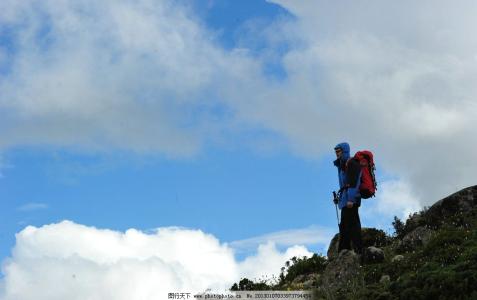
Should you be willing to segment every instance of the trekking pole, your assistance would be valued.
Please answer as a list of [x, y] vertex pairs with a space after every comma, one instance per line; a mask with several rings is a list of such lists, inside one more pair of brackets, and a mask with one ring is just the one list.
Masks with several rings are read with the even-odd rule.
[[334, 190], [333, 193], [333, 201], [335, 205], [336, 214], [338, 226], [339, 228], [339, 224], [338, 209], [338, 199], [337, 194]]

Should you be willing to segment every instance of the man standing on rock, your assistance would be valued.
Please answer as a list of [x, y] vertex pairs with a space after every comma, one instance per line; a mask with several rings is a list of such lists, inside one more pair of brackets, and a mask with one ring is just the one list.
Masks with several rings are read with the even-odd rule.
[[348, 143], [340, 143], [334, 148], [337, 158], [334, 162], [334, 164], [338, 169], [339, 187], [340, 185], [338, 205], [341, 210], [341, 218], [339, 226], [340, 233], [338, 253], [343, 249], [347, 249], [351, 250], [351, 242], [353, 243], [354, 249], [358, 254], [361, 254], [362, 250], [361, 225], [358, 210], [361, 203], [361, 196], [359, 191], [361, 172], [361, 168], [359, 162], [354, 159], [350, 159], [350, 147]]

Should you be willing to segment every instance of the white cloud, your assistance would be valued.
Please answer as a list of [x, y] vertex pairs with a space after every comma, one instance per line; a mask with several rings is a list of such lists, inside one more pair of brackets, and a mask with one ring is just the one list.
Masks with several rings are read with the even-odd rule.
[[16, 49], [11, 58], [11, 71], [0, 73], [0, 111], [5, 117], [0, 121], [1, 149], [17, 145], [44, 144], [98, 150], [121, 149], [139, 152], [161, 153], [172, 156], [191, 155], [198, 151], [205, 137], [213, 134], [212, 121], [205, 118], [217, 104], [215, 86], [230, 85], [235, 79], [254, 72], [255, 63], [236, 52], [227, 53], [215, 45], [213, 34], [200, 24], [189, 9], [173, 1], [142, 0], [133, 2], [103, 1], [85, 1], [78, 3], [63, 1], [23, 1], [20, 5], [15, 1], [1, 1], [0, 24], [8, 24], [11, 38]]
[[[281, 0], [269, 1], [287, 8], [296, 18], [277, 19], [268, 27], [260, 23], [258, 32], [251, 29], [246, 32], [266, 38], [263, 55], [248, 51], [246, 42], [254, 37], [241, 39], [240, 49], [225, 50], [217, 44], [214, 32], [207, 28], [190, 9], [173, 1], [85, 1], [75, 4], [65, 1], [9, 1], [0, 3], [0, 20], [10, 23], [17, 51], [11, 57], [11, 72], [0, 74], [0, 118], [1, 149], [19, 145], [53, 145], [98, 150], [120, 149], [145, 153], [162, 153], [170, 156], [193, 155], [209, 140], [233, 139], [242, 130], [272, 131], [285, 138], [291, 150], [298, 155], [315, 158], [329, 151], [339, 141], [348, 140], [354, 149], [369, 148], [375, 152], [378, 167], [408, 183], [410, 192], [426, 206], [458, 188], [475, 184], [477, 141], [473, 130], [477, 125], [477, 59], [477, 36], [468, 33], [477, 26], [477, 4], [471, 0], [455, 2], [443, 1], [301, 1]], [[278, 83], [264, 76], [263, 67], [270, 59], [282, 66], [288, 76]], [[274, 48], [278, 44], [286, 44], [288, 50], [284, 54]]]
[[49, 206], [48, 205], [44, 203], [30, 202], [31, 203], [27, 203], [18, 207], [17, 206], [17, 210], [22, 211], [32, 211], [36, 210], [45, 209]]
[[297, 245], [316, 245], [318, 244], [327, 247], [331, 239], [335, 233], [336, 230], [319, 226], [311, 226], [306, 228], [285, 230], [271, 233], [247, 239], [234, 241], [230, 243], [230, 246], [237, 250], [255, 249], [260, 245], [268, 244], [272, 243], [274, 245], [287, 247]]
[[296, 245], [287, 249], [284, 253], [278, 252], [274, 242], [268, 242], [268, 243], [259, 245], [257, 254], [254, 256], [247, 257], [244, 261], [239, 264], [242, 276], [253, 280], [264, 281], [272, 283], [277, 280], [281, 269], [286, 261], [293, 257], [301, 257], [305, 256], [310, 257], [314, 254], [310, 252], [305, 247]]
[[[389, 228], [394, 215], [403, 220], [407, 219], [409, 215], [422, 209], [421, 200], [415, 197], [415, 196], [412, 192], [410, 184], [399, 180], [389, 180], [381, 183], [379, 189], [375, 198], [366, 199], [362, 201], [361, 211], [362, 219], [368, 222], [379, 222], [371, 225], [383, 228]], [[381, 220], [386, 220], [384, 225]]]
[[[289, 77], [279, 88], [267, 90], [255, 99], [257, 104], [244, 107], [245, 115], [255, 122], [284, 134], [297, 153], [314, 157], [330, 149], [336, 143], [343, 140], [349, 141], [353, 149], [369, 148], [375, 152], [378, 167], [408, 183], [410, 193], [425, 206], [460, 188], [475, 184], [474, 170], [477, 166], [477, 140], [473, 132], [477, 124], [477, 86], [471, 83], [477, 81], [477, 64], [474, 57], [477, 52], [477, 37], [468, 33], [477, 26], [477, 4], [473, 1], [450, 2], [446, 1], [406, 1], [397, 3], [390, 1], [338, 1], [300, 1], [278, 0], [272, 2], [280, 4], [296, 16], [295, 22], [288, 20], [282, 24], [286, 29], [276, 31], [281, 35], [287, 31], [291, 36], [291, 50], [283, 56], [283, 64]], [[465, 157], [456, 153], [464, 149]]]
[[272, 273], [277, 276], [285, 261], [294, 256], [312, 255], [304, 246], [289, 247], [285, 252], [279, 252], [272, 243], [260, 245], [257, 254], [246, 258], [243, 262], [237, 262], [234, 257], [233, 249], [226, 244], [222, 244], [213, 236], [198, 230], [171, 227], [158, 229], [150, 235], [134, 229], [129, 229], [125, 233], [80, 225], [69, 221], [39, 227], [29, 226], [16, 235], [16, 244], [12, 252], [12, 257], [4, 261], [3, 268], [4, 277], [0, 283], [4, 287], [0, 298], [6, 300], [13, 299], [34, 300], [76, 299], [167, 299], [167, 292], [202, 292], [208, 289], [223, 291], [243, 277], [256, 278], [271, 278]]

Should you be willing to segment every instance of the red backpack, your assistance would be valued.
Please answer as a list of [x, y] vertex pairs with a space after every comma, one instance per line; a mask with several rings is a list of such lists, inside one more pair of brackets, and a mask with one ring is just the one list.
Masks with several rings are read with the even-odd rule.
[[377, 189], [377, 184], [375, 176], [375, 168], [372, 151], [362, 150], [364, 151], [359, 151], [355, 154], [353, 158], [359, 161], [361, 168], [361, 183], [359, 188], [360, 192], [362, 198], [367, 199], [374, 196]]

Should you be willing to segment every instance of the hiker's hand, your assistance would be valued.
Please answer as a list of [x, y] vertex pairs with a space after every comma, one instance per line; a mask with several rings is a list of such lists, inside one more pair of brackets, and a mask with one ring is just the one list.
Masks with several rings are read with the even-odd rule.
[[347, 208], [352, 208], [353, 206], [353, 202], [349, 201], [347, 203]]

